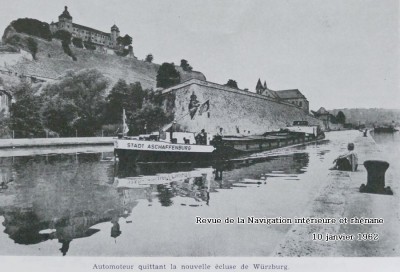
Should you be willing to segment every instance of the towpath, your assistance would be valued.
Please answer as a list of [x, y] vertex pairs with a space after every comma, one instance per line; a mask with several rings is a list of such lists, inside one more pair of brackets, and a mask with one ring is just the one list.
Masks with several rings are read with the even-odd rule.
[[[274, 250], [272, 256], [283, 256], [287, 257], [304, 256], [316, 256], [367, 257], [371, 256], [380, 257], [400, 256], [400, 238], [399, 232], [400, 220], [399, 209], [400, 205], [398, 175], [398, 168], [386, 175], [386, 186], [390, 186], [394, 192], [393, 196], [386, 195], [359, 193], [360, 184], [367, 184], [367, 171], [363, 165], [363, 161], [375, 159], [386, 160], [387, 154], [382, 153], [371, 136], [363, 137], [361, 133], [354, 131], [353, 136], [359, 160], [358, 171], [354, 172], [332, 171], [327, 171], [323, 183], [314, 199], [306, 209], [305, 214], [310, 217], [327, 218], [345, 218], [349, 220], [354, 217], [361, 218], [383, 218], [384, 224], [339, 224], [320, 224], [314, 225], [294, 224]], [[326, 234], [344, 234], [354, 235], [354, 240], [342, 241], [326, 241]], [[357, 240], [358, 233], [376, 233], [380, 238], [375, 241], [363, 241]], [[322, 235], [323, 241], [313, 240], [313, 233]]]

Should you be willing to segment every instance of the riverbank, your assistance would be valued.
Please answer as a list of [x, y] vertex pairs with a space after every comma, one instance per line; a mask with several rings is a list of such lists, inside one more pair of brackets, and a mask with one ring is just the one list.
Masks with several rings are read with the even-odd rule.
[[20, 139], [0, 139], [0, 148], [13, 148], [40, 147], [59, 146], [63, 146], [86, 145], [113, 145], [113, 137], [72, 137], [70, 138], [36, 138], [26, 139], [28, 138]]
[[[273, 256], [295, 257], [306, 256], [318, 256], [322, 257], [333, 256], [366, 257], [370, 256], [381, 257], [399, 256], [400, 252], [398, 227], [400, 226], [399, 205], [400, 201], [398, 193], [400, 188], [397, 180], [391, 175], [386, 175], [386, 186], [390, 186], [394, 192], [393, 196], [386, 195], [359, 193], [360, 184], [367, 184], [367, 171], [363, 165], [363, 161], [376, 159], [387, 160], [371, 136], [363, 137], [361, 133], [354, 132], [354, 138], [349, 140], [355, 144], [359, 160], [358, 171], [354, 172], [334, 171], [327, 171], [324, 179], [320, 181], [322, 184], [317, 194], [306, 210], [306, 216], [320, 218], [347, 218], [350, 222], [350, 218], [383, 218], [384, 224], [356, 224], [346, 223], [305, 225], [294, 224], [285, 237], [274, 250]], [[351, 235], [355, 238], [346, 241], [326, 240], [327, 235], [339, 235], [342, 234]], [[358, 233], [371, 233], [378, 239], [373, 241], [358, 240]], [[314, 235], [322, 234], [322, 240], [313, 240]]]

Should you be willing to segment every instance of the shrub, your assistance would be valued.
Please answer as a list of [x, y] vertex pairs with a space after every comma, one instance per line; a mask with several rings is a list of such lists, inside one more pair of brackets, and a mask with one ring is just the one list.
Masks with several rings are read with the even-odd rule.
[[94, 43], [89, 40], [90, 41], [84, 41], [84, 47], [89, 50], [96, 50], [96, 47]]
[[124, 57], [128, 55], [129, 53], [129, 49], [124, 49], [120, 50], [114, 50], [115, 54], [119, 56]]
[[37, 43], [33, 38], [29, 37], [26, 40], [27, 46], [32, 55], [33, 59], [36, 60], [36, 56], [38, 49], [38, 45]]
[[72, 36], [70, 32], [63, 30], [59, 30], [53, 34], [53, 37], [56, 39], [58, 39], [62, 41], [63, 42], [67, 43], [68, 45], [72, 42], [71, 41]]
[[83, 42], [81, 38], [74, 37], [72, 40], [72, 42], [74, 46], [79, 48], [83, 48]]
[[62, 46], [65, 53], [69, 56], [75, 61], [77, 61], [77, 59], [70, 48], [68, 43], [64, 41], [62, 41]]
[[172, 63], [163, 63], [160, 67], [158, 71], [156, 79], [157, 79], [157, 87], [167, 88], [174, 85], [179, 84], [180, 80], [180, 76], [179, 72], [175, 69], [175, 65]]

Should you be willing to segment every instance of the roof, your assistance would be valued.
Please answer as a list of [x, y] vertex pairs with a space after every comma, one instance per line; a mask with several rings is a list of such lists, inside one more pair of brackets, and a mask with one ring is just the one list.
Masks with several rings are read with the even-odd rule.
[[86, 30], [87, 31], [94, 32], [102, 35], [109, 36], [110, 36], [110, 33], [107, 33], [97, 30], [96, 29], [85, 26], [79, 24], [73, 23], [73, 27], [74, 27]]
[[111, 31], [116, 30], [118, 32], [119, 32], [119, 28], [114, 24], [111, 28]]
[[306, 97], [297, 89], [292, 89], [288, 90], [285, 90], [275, 91], [275, 94], [281, 99], [290, 99], [301, 98], [306, 99]]
[[259, 78], [256, 86], [256, 90], [263, 89], [264, 89], [264, 88], [260, 80]]
[[59, 17], [64, 18], [71, 19], [72, 21], [72, 17], [68, 11], [68, 7], [66, 6], [65, 5], [65, 10], [63, 12]]

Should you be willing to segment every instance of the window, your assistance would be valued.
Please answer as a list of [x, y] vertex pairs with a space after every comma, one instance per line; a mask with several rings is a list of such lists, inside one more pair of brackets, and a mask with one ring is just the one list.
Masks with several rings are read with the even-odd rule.
[[301, 108], [302, 106], [302, 102], [300, 100], [299, 105]]

